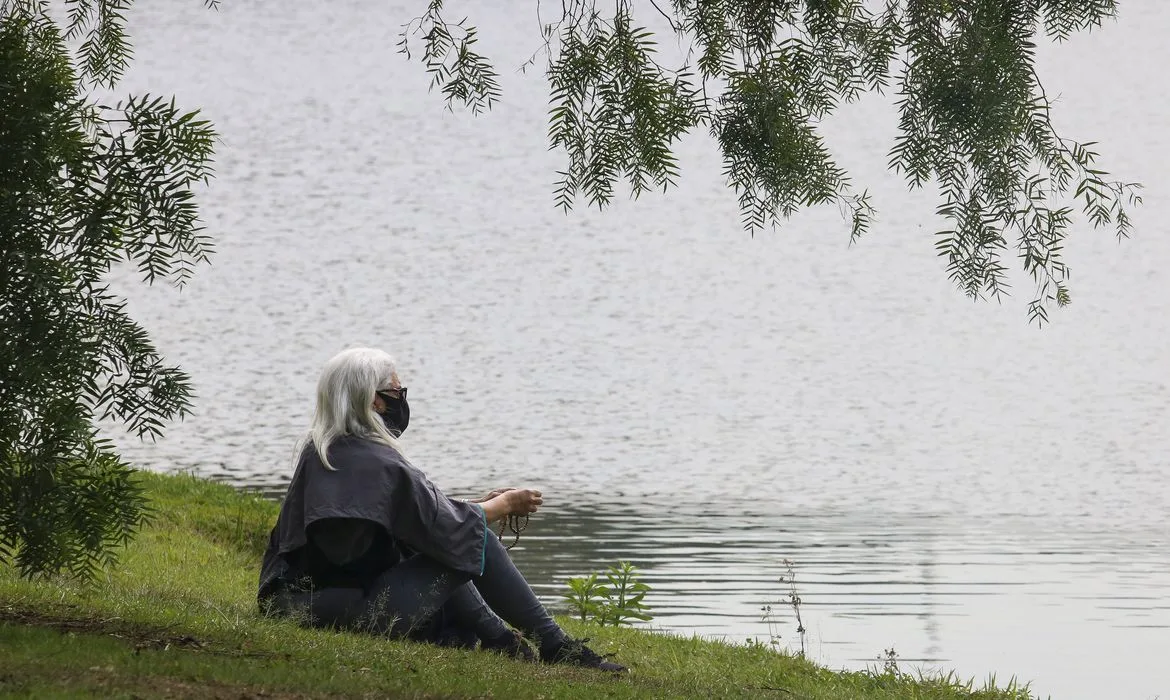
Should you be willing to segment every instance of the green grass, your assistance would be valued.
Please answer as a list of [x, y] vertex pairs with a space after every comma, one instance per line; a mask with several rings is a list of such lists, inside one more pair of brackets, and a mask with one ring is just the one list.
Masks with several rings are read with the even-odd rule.
[[191, 476], [141, 475], [155, 511], [152, 522], [122, 554], [119, 565], [87, 585], [67, 580], [27, 581], [0, 567], [0, 697], [185, 697], [194, 698], [406, 697], [617, 698], [677, 697], [849, 699], [868, 698], [935, 698], [1030, 699], [1026, 687], [976, 689], [951, 677], [920, 678], [896, 673], [836, 672], [762, 646], [742, 646], [629, 629], [600, 628], [566, 619], [562, 621], [571, 634], [589, 636], [600, 653], [614, 652], [633, 672], [617, 678], [581, 669], [520, 663], [490, 653], [461, 651], [353, 634], [302, 629], [291, 622], [260, 618], [254, 600], [259, 559], [278, 508], [274, 503]]

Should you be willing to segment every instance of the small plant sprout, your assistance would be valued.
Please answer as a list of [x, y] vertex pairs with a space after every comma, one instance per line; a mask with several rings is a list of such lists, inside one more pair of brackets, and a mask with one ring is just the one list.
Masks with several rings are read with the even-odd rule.
[[650, 608], [644, 601], [644, 597], [650, 590], [650, 586], [641, 581], [636, 567], [629, 562], [622, 561], [604, 572], [605, 580], [599, 580], [599, 573], [568, 579], [569, 590], [561, 595], [570, 605], [572, 613], [583, 621], [592, 621], [602, 626], [615, 626], [631, 625], [633, 620], [648, 621], [654, 618], [649, 612]]
[[883, 669], [886, 674], [897, 676], [900, 672], [898, 664], [898, 655], [895, 648], [891, 647], [884, 650], [877, 660], [883, 661]]
[[795, 580], [795, 564], [790, 560], [786, 558], [783, 562], [786, 570], [785, 574], [779, 577], [779, 583], [788, 585], [788, 601], [794, 612], [797, 626], [796, 630], [800, 641], [800, 657], [804, 658], [806, 654], [806, 629], [802, 622], [801, 608], [802, 600], [797, 590]]

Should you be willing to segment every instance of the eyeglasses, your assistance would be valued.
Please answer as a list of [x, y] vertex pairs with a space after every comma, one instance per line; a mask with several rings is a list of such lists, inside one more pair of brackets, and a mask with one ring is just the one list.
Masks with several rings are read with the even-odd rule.
[[401, 387], [396, 389], [392, 388], [383, 390], [378, 390], [375, 392], [377, 396], [381, 397], [384, 401], [388, 402], [392, 400], [402, 400], [406, 399], [408, 390], [407, 387]]

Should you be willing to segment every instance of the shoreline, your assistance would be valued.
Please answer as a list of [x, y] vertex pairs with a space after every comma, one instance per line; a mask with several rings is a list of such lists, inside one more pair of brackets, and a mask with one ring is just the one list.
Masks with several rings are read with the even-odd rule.
[[613, 653], [632, 673], [618, 678], [583, 669], [516, 662], [491, 653], [450, 649], [348, 633], [303, 629], [288, 621], [261, 618], [254, 598], [259, 561], [278, 507], [272, 500], [193, 476], [139, 472], [155, 514], [121, 555], [119, 562], [87, 585], [64, 579], [30, 581], [19, 579], [12, 568], [0, 568], [0, 694], [30, 697], [362, 697], [644, 697], [925, 698], [1033, 699], [1027, 686], [1010, 681], [999, 689], [959, 679], [954, 673], [922, 677], [892, 670], [835, 671], [759, 643], [732, 643], [633, 628], [602, 627], [557, 616], [570, 634], [589, 637], [600, 653]]

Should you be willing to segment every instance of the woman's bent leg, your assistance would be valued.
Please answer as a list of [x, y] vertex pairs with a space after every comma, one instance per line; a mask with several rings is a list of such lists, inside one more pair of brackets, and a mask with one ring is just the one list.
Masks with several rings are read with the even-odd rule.
[[468, 582], [470, 576], [452, 569], [422, 555], [415, 555], [384, 572], [369, 589], [358, 624], [373, 633], [394, 636], [416, 636], [447, 601], [455, 591]]
[[480, 640], [482, 649], [495, 651], [518, 659], [534, 661], [535, 655], [519, 633], [512, 630], [504, 622], [485, 602], [474, 585], [467, 583], [457, 589], [442, 608], [442, 612], [447, 623], [457, 629], [472, 629], [472, 638]]
[[416, 555], [387, 570], [366, 590], [359, 588], [327, 588], [311, 591], [282, 591], [274, 599], [274, 607], [280, 614], [297, 619], [303, 624], [315, 627], [338, 628], [391, 636], [409, 636], [423, 640], [432, 632], [428, 627], [436, 613], [458, 588], [466, 584], [471, 576], [453, 570], [421, 555]]
[[473, 584], [467, 583], [454, 590], [443, 609], [452, 615], [459, 624], [471, 626], [479, 638], [485, 640], [494, 639], [506, 635], [509, 631], [503, 620], [491, 609], [483, 599]]
[[493, 611], [510, 624], [520, 630], [543, 648], [559, 645], [567, 638], [565, 634], [548, 613], [511, 559], [503, 545], [495, 537], [488, 537], [485, 553], [485, 565], [483, 575], [473, 579], [476, 588]]

